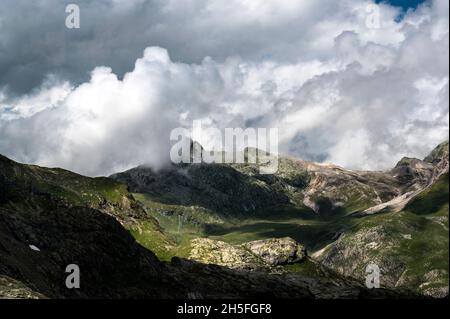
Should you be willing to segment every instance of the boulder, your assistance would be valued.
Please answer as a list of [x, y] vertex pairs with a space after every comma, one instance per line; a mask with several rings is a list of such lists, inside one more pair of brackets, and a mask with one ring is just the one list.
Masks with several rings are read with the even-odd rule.
[[306, 260], [307, 254], [306, 248], [295, 241], [294, 239], [286, 237], [287, 238], [272, 239], [253, 241], [242, 245], [263, 260], [264, 262], [271, 266], [275, 266], [296, 263]]
[[190, 259], [196, 260], [208, 264], [214, 264], [231, 268], [258, 270], [269, 270], [274, 267], [301, 262], [306, 260], [307, 254], [305, 247], [301, 245], [291, 238], [269, 239], [253, 241], [239, 245], [234, 245], [219, 241], [203, 238], [199, 238], [191, 241], [191, 246]]

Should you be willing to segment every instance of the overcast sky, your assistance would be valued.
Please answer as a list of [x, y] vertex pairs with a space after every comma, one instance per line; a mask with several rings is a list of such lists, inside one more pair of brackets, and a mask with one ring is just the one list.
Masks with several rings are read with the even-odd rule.
[[[207, 127], [279, 127], [280, 151], [303, 159], [332, 162], [353, 169], [388, 169], [404, 156], [424, 157], [436, 144], [448, 139], [449, 121], [449, 33], [448, 0], [428, 1], [410, 9], [362, 0], [133, 0], [71, 1], [49, 0], [1, 0], [0, 5], [0, 153], [22, 162], [62, 167], [93, 176], [111, 174], [143, 163], [158, 167], [168, 163], [170, 130], [180, 126], [189, 127], [194, 119], [202, 119]], [[78, 3], [81, 11], [81, 29], [65, 28], [67, 3]], [[202, 144], [216, 143], [205, 136]], [[404, 5], [405, 1], [393, 1]]]

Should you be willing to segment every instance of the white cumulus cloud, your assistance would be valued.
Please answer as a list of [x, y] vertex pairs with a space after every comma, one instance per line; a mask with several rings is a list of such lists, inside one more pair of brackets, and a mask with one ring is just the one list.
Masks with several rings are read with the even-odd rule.
[[[380, 11], [380, 29], [367, 28], [367, 6], [372, 2], [355, 0], [306, 2], [300, 1], [215, 1], [170, 2], [166, 3], [164, 12], [171, 17], [182, 16], [179, 27], [190, 20], [188, 29], [197, 35], [192, 50], [197, 53], [212, 51], [197, 63], [183, 62], [173, 58], [171, 48], [149, 46], [128, 73], [118, 76], [110, 67], [100, 66], [93, 69], [89, 81], [76, 85], [54, 78], [29, 94], [11, 98], [5, 90], [0, 95], [0, 152], [20, 161], [67, 168], [88, 175], [106, 175], [144, 163], [159, 168], [169, 163], [170, 131], [176, 127], [190, 127], [193, 120], [203, 119], [205, 124], [223, 129], [227, 127], [278, 127], [280, 136], [280, 151], [300, 158], [331, 162], [353, 169], [384, 169], [392, 167], [402, 156], [423, 157], [437, 144], [448, 138], [448, 66], [448, 0], [436, 0], [407, 13], [402, 20], [397, 20], [398, 10], [385, 4], [376, 6]], [[225, 47], [234, 49], [235, 54], [225, 56], [216, 52]], [[175, 27], [161, 23], [154, 31]], [[144, 2], [137, 1], [127, 5], [127, 10]], [[211, 143], [207, 135], [204, 141]]]

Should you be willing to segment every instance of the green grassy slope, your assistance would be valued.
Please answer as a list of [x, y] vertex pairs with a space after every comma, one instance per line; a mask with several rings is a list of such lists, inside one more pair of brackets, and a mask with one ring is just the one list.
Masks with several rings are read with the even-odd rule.
[[149, 215], [159, 222], [161, 230], [155, 228], [154, 224], [138, 221], [130, 228], [133, 235], [141, 245], [155, 252], [158, 257], [163, 260], [170, 260], [173, 256], [188, 257], [191, 249], [190, 242], [196, 238], [208, 238], [233, 244], [242, 244], [247, 242], [261, 239], [291, 237], [304, 245], [311, 252], [321, 248], [334, 241], [340, 232], [348, 227], [352, 220], [347, 217], [343, 218], [339, 217], [332, 219], [322, 217], [314, 213], [308, 208], [295, 208], [283, 206], [264, 213], [265, 218], [226, 218], [209, 210], [200, 207], [177, 205], [171, 205], [162, 203], [152, 195], [133, 193], [134, 197], [144, 204]]
[[162, 243], [168, 242], [166, 236], [162, 233], [158, 222], [147, 213], [143, 205], [134, 198], [132, 194], [128, 192], [127, 185], [106, 177], [91, 178], [61, 169], [44, 168], [32, 165], [19, 164], [0, 155], [0, 210], [11, 212], [28, 211], [34, 214], [63, 208], [84, 207], [96, 209], [114, 217], [135, 234], [142, 228], [152, 230], [151, 238]]
[[84, 206], [103, 210], [124, 218], [130, 213], [142, 213], [137, 203], [128, 191], [126, 185], [105, 177], [95, 178], [86, 177], [61, 169], [42, 168], [37, 166], [19, 164], [4, 157], [0, 157], [0, 206], [6, 208], [10, 207], [16, 209], [22, 205], [33, 206], [37, 209], [50, 209], [58, 206], [65, 207]]

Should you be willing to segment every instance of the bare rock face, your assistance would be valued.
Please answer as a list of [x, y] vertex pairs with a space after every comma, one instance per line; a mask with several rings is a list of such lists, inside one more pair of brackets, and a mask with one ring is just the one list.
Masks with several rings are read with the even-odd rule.
[[291, 238], [283, 238], [279, 239], [274, 239], [260, 240], [247, 243], [242, 245], [244, 247], [249, 250], [254, 254], [260, 257], [266, 263], [271, 266], [275, 266], [300, 262], [305, 260], [307, 256], [306, 248], [295, 241]]
[[269, 270], [275, 267], [288, 264], [298, 263], [306, 260], [307, 254], [306, 249], [301, 245], [291, 238], [271, 239], [254, 241], [238, 245], [233, 245], [220, 241], [202, 238], [192, 240], [190, 258], [205, 263], [218, 265], [236, 269], [261, 270]]
[[411, 186], [415, 184], [419, 185], [426, 185], [429, 181], [432, 176], [434, 168], [432, 164], [418, 159], [410, 158], [405, 157], [397, 164], [395, 168], [391, 170], [391, 174], [392, 174], [405, 185]]
[[437, 165], [443, 163], [448, 165], [449, 159], [449, 141], [445, 141], [436, 147], [424, 160], [425, 161], [430, 163], [434, 165]]
[[450, 142], [446, 141], [435, 148], [424, 160], [425, 161], [434, 165], [435, 169], [430, 183], [437, 181], [441, 175], [449, 171], [449, 143]]
[[192, 240], [191, 245], [190, 259], [204, 263], [217, 265], [235, 269], [241, 269], [264, 270], [268, 268], [260, 258], [249, 251], [238, 245], [235, 246], [224, 242], [203, 238], [200, 238]]
[[45, 299], [46, 297], [41, 294], [34, 291], [22, 283], [16, 280], [6, 276], [0, 275], [0, 299]]

